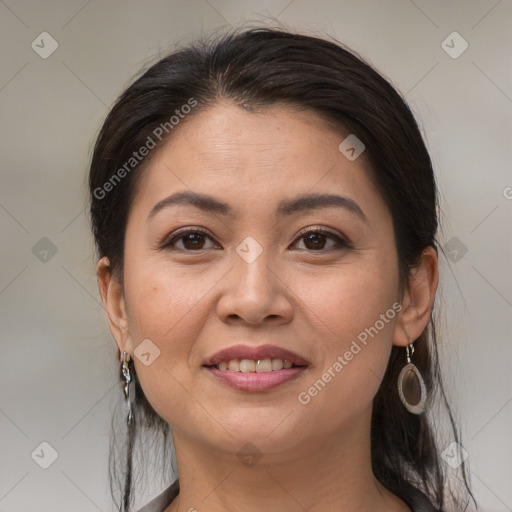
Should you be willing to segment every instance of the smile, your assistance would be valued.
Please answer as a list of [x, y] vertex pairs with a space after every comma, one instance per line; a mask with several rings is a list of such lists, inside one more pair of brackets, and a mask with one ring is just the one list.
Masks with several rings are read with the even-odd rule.
[[217, 368], [224, 371], [233, 371], [246, 373], [255, 372], [260, 373], [283, 370], [291, 368], [295, 366], [291, 361], [278, 358], [253, 360], [249, 359], [233, 359], [229, 361], [223, 361], [214, 366]]

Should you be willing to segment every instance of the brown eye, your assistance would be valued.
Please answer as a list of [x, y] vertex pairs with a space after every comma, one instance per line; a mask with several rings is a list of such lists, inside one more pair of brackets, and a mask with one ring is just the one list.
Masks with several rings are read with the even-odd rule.
[[323, 234], [319, 233], [311, 233], [304, 237], [305, 242], [305, 246], [309, 249], [323, 249], [325, 246], [327, 237]]
[[[336, 234], [329, 231], [318, 229], [311, 229], [302, 232], [299, 236], [299, 240], [304, 240], [304, 245], [306, 249], [315, 252], [334, 250], [342, 248], [348, 248], [349, 244], [342, 238]], [[325, 248], [329, 240], [334, 243], [329, 247]]]
[[201, 233], [192, 233], [181, 237], [183, 240], [183, 244], [186, 249], [202, 249], [204, 245], [204, 240], [205, 236]]
[[[163, 247], [192, 252], [209, 248], [204, 246], [207, 239], [212, 240], [211, 237], [204, 232], [196, 229], [194, 230], [188, 230], [182, 231], [174, 235], [168, 242], [163, 245]], [[181, 247], [176, 245], [181, 241], [182, 245]]]

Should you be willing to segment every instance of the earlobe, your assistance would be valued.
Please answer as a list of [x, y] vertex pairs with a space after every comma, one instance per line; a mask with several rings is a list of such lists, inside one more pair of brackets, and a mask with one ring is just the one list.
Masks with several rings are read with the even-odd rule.
[[423, 251], [418, 265], [411, 269], [410, 275], [409, 286], [404, 295], [402, 303], [403, 308], [398, 315], [393, 336], [393, 344], [404, 347], [418, 338], [427, 326], [429, 321], [438, 285], [438, 265], [437, 252], [434, 247], [428, 246]]
[[128, 320], [122, 287], [118, 280], [113, 276], [110, 265], [110, 261], [106, 256], [99, 260], [97, 267], [97, 278], [100, 293], [109, 324], [110, 330], [121, 352], [126, 351], [131, 353], [132, 349], [129, 338]]

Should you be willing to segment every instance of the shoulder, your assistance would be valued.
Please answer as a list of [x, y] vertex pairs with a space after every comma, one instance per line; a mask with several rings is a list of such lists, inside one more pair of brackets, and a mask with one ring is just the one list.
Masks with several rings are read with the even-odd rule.
[[170, 504], [174, 498], [178, 495], [179, 491], [179, 481], [177, 480], [170, 485], [170, 486], [148, 503], [141, 508], [138, 512], [163, 512]]
[[[434, 507], [430, 500], [422, 491], [411, 485], [408, 485], [405, 494], [399, 497], [411, 508], [411, 512], [444, 512]], [[141, 508], [138, 512], [163, 512], [169, 506], [172, 501], [179, 493], [179, 480], [175, 480], [170, 486], [148, 503]]]

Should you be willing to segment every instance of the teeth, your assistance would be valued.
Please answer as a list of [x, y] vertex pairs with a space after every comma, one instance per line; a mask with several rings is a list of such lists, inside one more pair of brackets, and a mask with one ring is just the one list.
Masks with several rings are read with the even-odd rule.
[[255, 361], [247, 359], [242, 359], [239, 365], [240, 371], [246, 373], [251, 372], [255, 372], [257, 363]]
[[221, 370], [227, 370], [245, 373], [254, 372], [266, 372], [275, 371], [292, 368], [293, 364], [292, 362], [278, 358], [258, 360], [241, 359], [243, 360], [232, 360], [219, 363], [216, 367]]

